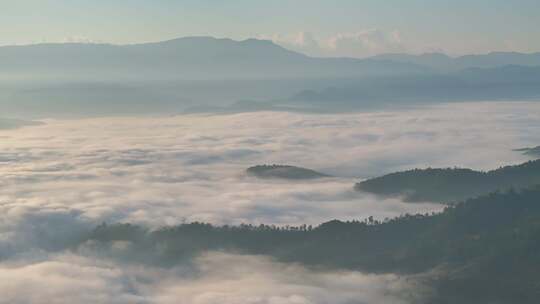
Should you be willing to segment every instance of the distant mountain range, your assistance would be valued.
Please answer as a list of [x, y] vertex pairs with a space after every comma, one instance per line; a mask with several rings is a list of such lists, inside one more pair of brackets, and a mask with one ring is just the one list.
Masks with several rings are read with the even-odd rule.
[[369, 58], [376, 60], [388, 60], [396, 62], [408, 63], [412, 63], [444, 71], [456, 71], [469, 68], [490, 68], [510, 65], [531, 66], [540, 66], [540, 53], [532, 53], [528, 54], [512, 52], [493, 52], [488, 54], [468, 55], [457, 57], [451, 57], [447, 55], [439, 53], [428, 53], [419, 55], [403, 54], [387, 54], [379, 55]]
[[98, 81], [121, 78], [131, 80], [172, 80], [176, 79], [189, 80], [214, 79], [251, 79], [292, 78], [349, 77], [353, 76], [422, 73], [429, 72], [431, 69], [410, 63], [368, 59], [364, 60], [347, 58], [314, 58], [282, 48], [270, 41], [253, 39], [238, 41], [205, 37], [186, 37], [162, 42], [127, 45], [93, 44], [42, 44], [22, 46], [10, 46], [0, 47], [0, 78], [11, 76], [45, 79], [55, 77]]
[[482, 55], [469, 55], [455, 58], [439, 53], [421, 55], [393, 54], [380, 55], [364, 59], [342, 58], [315, 58], [291, 51], [266, 40], [249, 39], [241, 41], [208, 37], [187, 37], [162, 42], [125, 45], [66, 43], [0, 47], [0, 78], [31, 76], [40, 79], [45, 79], [54, 77], [99, 80], [118, 78], [149, 80], [184, 79], [193, 80], [197, 79], [272, 78], [276, 77], [295, 78], [345, 77], [422, 74], [446, 71], [456, 71], [471, 68], [491, 68], [511, 65], [531, 67], [540, 65], [540, 53], [527, 54], [515, 53], [493, 53]]
[[334, 108], [353, 109], [391, 104], [429, 103], [438, 102], [466, 101], [525, 100], [540, 100], [540, 66], [525, 66], [510, 65], [501, 67], [481, 68], [469, 68], [457, 71], [425, 75], [410, 75], [406, 77], [399, 76], [393, 77], [375, 77], [360, 79], [353, 83], [316, 89], [304, 90], [292, 95], [288, 100], [293, 104], [311, 104], [323, 107], [330, 103]]
[[[441, 54], [410, 55], [402, 54], [387, 54], [364, 59], [342, 58], [315, 58], [288, 50], [269, 41], [253, 39], [238, 41], [205, 37], [186, 37], [162, 42], [126, 45], [68, 43], [0, 47], [0, 111], [22, 115], [45, 116], [76, 115], [167, 114], [184, 112], [187, 108], [200, 110], [251, 111], [255, 109], [315, 109], [319, 111], [359, 110], [384, 105], [456, 101], [493, 100], [540, 100], [540, 54], [496, 53], [463, 56], [454, 58]], [[259, 103], [238, 103], [237, 100], [252, 100]]]

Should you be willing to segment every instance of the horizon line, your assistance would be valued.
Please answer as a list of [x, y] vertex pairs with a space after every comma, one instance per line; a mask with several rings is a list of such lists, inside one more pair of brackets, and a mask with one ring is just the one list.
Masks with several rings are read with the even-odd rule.
[[471, 53], [454, 55], [444, 51], [422, 52], [384, 52], [377, 54], [363, 57], [343, 56], [312, 56], [303, 52], [291, 49], [270, 39], [264, 39], [253, 37], [242, 39], [236, 39], [228, 37], [219, 37], [208, 35], [193, 35], [191, 36], [182, 36], [175, 38], [153, 41], [126, 43], [117, 43], [97, 41], [48, 41], [30, 43], [10, 44], [6, 44], [0, 45], [0, 48], [11, 47], [24, 47], [50, 45], [85, 45], [112, 46], [121, 47], [167, 43], [185, 39], [209, 39], [219, 41], [229, 41], [239, 43], [244, 43], [250, 41], [254, 41], [267, 42], [280, 47], [288, 51], [315, 58], [339, 58], [362, 59], [367, 59], [382, 56], [401, 55], [416, 56], [418, 57], [432, 55], [442, 55], [454, 59], [469, 56], [477, 56], [501, 54], [540, 55], [540, 50], [531, 52], [509, 51], [499, 51], [495, 50], [483, 53]]

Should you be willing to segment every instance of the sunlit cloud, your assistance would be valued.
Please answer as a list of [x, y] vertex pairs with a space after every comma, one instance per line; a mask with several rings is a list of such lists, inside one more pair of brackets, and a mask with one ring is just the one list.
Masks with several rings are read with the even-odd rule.
[[364, 29], [359, 31], [338, 33], [327, 37], [320, 37], [310, 32], [306, 32], [302, 31], [294, 34], [288, 34], [260, 35], [260, 38], [269, 39], [282, 46], [293, 50], [313, 56], [346, 57], [352, 57], [359, 58], [372, 56], [380, 54], [391, 53], [423, 52], [422, 47], [409, 45], [403, 38], [401, 33], [397, 30], [391, 31], [385, 31], [378, 29]]

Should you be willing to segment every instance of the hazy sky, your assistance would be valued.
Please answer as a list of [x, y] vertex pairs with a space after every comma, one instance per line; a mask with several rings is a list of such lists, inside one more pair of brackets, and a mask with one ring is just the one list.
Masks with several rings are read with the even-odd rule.
[[230, 0], [114, 0], [1, 0], [2, 8], [0, 15], [0, 45], [69, 41], [85, 41], [119, 43], [130, 43], [165, 40], [182, 36], [203, 35], [241, 39], [249, 37], [269, 38], [289, 47], [313, 54], [328, 55], [364, 56], [392, 51], [419, 52], [440, 50], [451, 54], [478, 53], [493, 51], [514, 51], [531, 52], [540, 51], [540, 0], [407, 0], [324, 0]]

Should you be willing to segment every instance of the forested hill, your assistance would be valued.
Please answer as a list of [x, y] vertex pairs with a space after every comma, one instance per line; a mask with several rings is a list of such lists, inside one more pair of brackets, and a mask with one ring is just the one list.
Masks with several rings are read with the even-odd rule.
[[525, 155], [531, 156], [534, 157], [540, 157], [540, 146], [535, 146], [537, 147], [530, 148], [526, 148], [516, 149], [515, 151], [521, 152]]
[[402, 195], [406, 201], [416, 202], [421, 201], [426, 201], [448, 203], [453, 203], [498, 190], [519, 189], [528, 187], [533, 185], [540, 184], [540, 160], [534, 160], [520, 165], [503, 167], [498, 169], [486, 172], [457, 168], [435, 169], [431, 168], [425, 169], [417, 169], [394, 173], [363, 181], [355, 185], [356, 190], [382, 195], [389, 195], [393, 196]]
[[318, 178], [329, 177], [330, 176], [310, 169], [299, 167], [287, 165], [258, 165], [248, 168], [246, 171], [247, 174], [253, 176], [261, 178], [268, 178], [291, 179], [314, 179]]
[[295, 262], [318, 267], [361, 270], [366, 272], [416, 274], [435, 291], [427, 303], [535, 303], [540, 296], [540, 215], [540, 186], [527, 190], [490, 194], [449, 207], [443, 213], [430, 215], [407, 215], [381, 223], [375, 220], [346, 222], [331, 221], [314, 228], [307, 226], [292, 227], [256, 226], [247, 225], [219, 227], [201, 223], [186, 224], [153, 231], [127, 224], [98, 226], [86, 239], [105, 254], [114, 247], [114, 242], [123, 241], [131, 244], [124, 253], [132, 262], [161, 264], [167, 266], [187, 260], [199, 253], [209, 250], [228, 250], [241, 253], [270, 255], [282, 261]]

